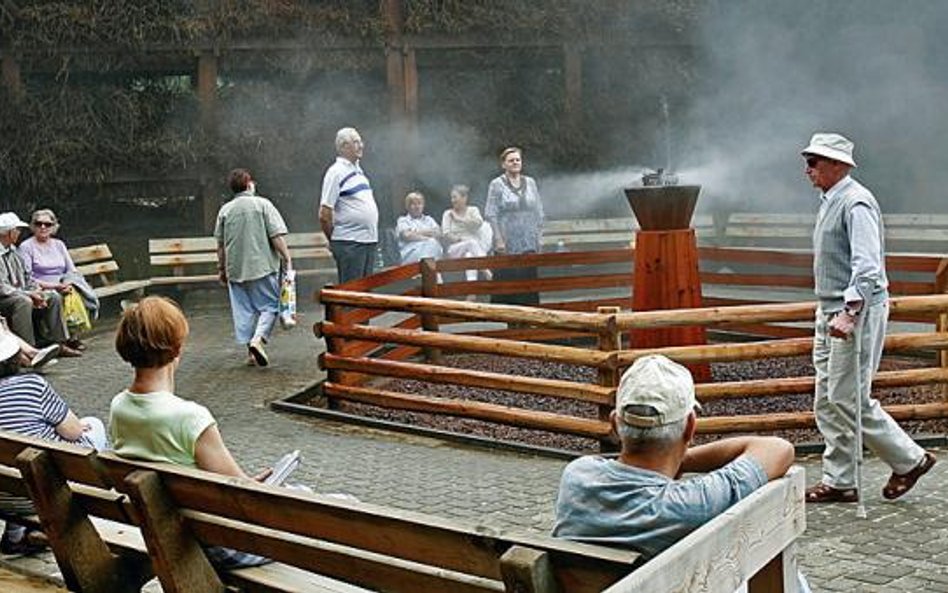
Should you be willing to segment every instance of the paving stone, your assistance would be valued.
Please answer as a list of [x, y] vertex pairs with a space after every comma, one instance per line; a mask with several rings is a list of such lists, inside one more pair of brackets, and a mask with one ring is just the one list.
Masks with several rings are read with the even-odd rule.
[[891, 579], [897, 579], [911, 574], [915, 571], [912, 567], [903, 565], [892, 564], [888, 564], [875, 570], [876, 574], [888, 577]]

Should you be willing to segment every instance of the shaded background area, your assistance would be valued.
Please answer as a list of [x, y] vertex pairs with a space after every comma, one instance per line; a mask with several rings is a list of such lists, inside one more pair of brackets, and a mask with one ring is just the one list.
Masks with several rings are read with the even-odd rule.
[[498, 173], [496, 154], [510, 143], [524, 147], [528, 172], [538, 178], [550, 218], [628, 215], [620, 190], [647, 169], [663, 166], [678, 170], [683, 181], [705, 185], [700, 211], [804, 211], [816, 208], [813, 192], [804, 181], [798, 151], [814, 129], [838, 129], [857, 141], [858, 176], [877, 192], [886, 212], [939, 212], [947, 167], [942, 143], [948, 122], [937, 112], [948, 96], [939, 33], [948, 22], [948, 4], [919, 0], [896, 10], [886, 1], [616, 0], [487, 1], [483, 0], [140, 0], [19, 0], [0, 3], [3, 86], [0, 95], [0, 202], [24, 216], [37, 206], [51, 206], [63, 215], [63, 235], [73, 246], [114, 237], [129, 244], [118, 252], [134, 269], [144, 258], [146, 237], [207, 234], [214, 212], [228, 195], [222, 181], [228, 169], [242, 165], [255, 171], [260, 192], [274, 200], [294, 231], [316, 230], [315, 203], [323, 170], [334, 159], [333, 132], [346, 124], [360, 128], [367, 143], [364, 165], [374, 184], [385, 224], [392, 224], [406, 191], [418, 188], [428, 196], [428, 210], [438, 217], [453, 183], [469, 184], [475, 204], [482, 203], [489, 180]]

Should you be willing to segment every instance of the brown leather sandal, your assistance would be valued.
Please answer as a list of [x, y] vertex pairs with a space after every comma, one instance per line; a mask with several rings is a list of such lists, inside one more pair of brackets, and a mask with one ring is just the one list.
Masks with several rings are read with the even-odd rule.
[[923, 458], [915, 468], [904, 474], [892, 474], [882, 491], [883, 497], [890, 500], [896, 499], [902, 496], [912, 489], [918, 480], [929, 471], [934, 466], [936, 459], [933, 454], [929, 452], [925, 452]]
[[856, 488], [840, 489], [835, 488], [822, 483], [807, 488], [805, 492], [805, 501], [808, 503], [850, 503], [857, 502], [858, 498], [858, 492]]

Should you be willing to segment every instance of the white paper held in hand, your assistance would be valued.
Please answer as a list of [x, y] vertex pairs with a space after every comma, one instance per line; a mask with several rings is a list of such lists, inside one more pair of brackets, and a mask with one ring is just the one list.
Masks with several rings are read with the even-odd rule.
[[301, 455], [298, 449], [284, 455], [284, 456], [274, 464], [272, 473], [264, 482], [265, 484], [281, 486], [286, 480], [299, 466], [301, 462]]

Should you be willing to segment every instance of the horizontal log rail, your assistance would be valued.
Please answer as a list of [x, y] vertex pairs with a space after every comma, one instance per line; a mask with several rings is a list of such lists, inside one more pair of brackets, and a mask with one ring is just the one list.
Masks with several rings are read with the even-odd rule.
[[478, 388], [508, 391], [575, 400], [604, 405], [614, 404], [615, 389], [596, 385], [560, 380], [517, 376], [513, 375], [441, 366], [360, 358], [347, 358], [326, 353], [320, 356], [321, 368], [342, 370], [378, 376], [408, 379], [432, 383], [462, 385]]
[[537, 266], [548, 267], [564, 267], [578, 265], [585, 267], [592, 265], [601, 265], [619, 263], [631, 265], [634, 257], [634, 251], [630, 249], [572, 252], [563, 252], [485, 257], [481, 258], [439, 259], [435, 261], [438, 272], [450, 272], [461, 271], [469, 269], [527, 267]]
[[[766, 305], [746, 305], [727, 307], [710, 307], [690, 309], [662, 310], [622, 313], [616, 315], [617, 328], [622, 331], [638, 328], [668, 327], [682, 325], [714, 325], [727, 323], [732, 324], [774, 322], [812, 321], [815, 315], [816, 302], [796, 302]], [[934, 316], [948, 310], [948, 295], [900, 296], [890, 299], [890, 315], [921, 314]]]
[[[778, 250], [750, 248], [698, 246], [699, 260], [796, 267], [812, 270], [813, 262], [813, 255], [811, 251], [805, 250]], [[885, 258], [887, 270], [896, 272], [919, 273], [936, 273], [944, 256], [933, 254], [907, 254], [889, 253]]]
[[[795, 412], [698, 418], [697, 429], [699, 433], [723, 434], [727, 433], [786, 430], [816, 427], [813, 411], [806, 412]], [[941, 419], [948, 417], [948, 402], [938, 402], [934, 403], [882, 406], [896, 421]]]
[[764, 305], [747, 305], [723, 307], [709, 307], [689, 309], [660, 310], [620, 313], [616, 315], [616, 326], [621, 332], [633, 329], [667, 327], [687, 325], [697, 325], [708, 326], [720, 324], [750, 324], [768, 322], [812, 321], [815, 315], [816, 307], [815, 301]]
[[544, 310], [539, 308], [513, 305], [487, 304], [418, 297], [410, 297], [354, 292], [332, 289], [323, 289], [320, 294], [321, 302], [364, 308], [394, 310], [419, 314], [448, 315], [469, 320], [492, 321], [536, 325], [544, 327], [590, 331], [600, 331], [606, 327], [609, 316], [591, 313]]
[[323, 387], [323, 392], [328, 396], [342, 400], [394, 409], [398, 409], [442, 415], [448, 415], [558, 433], [566, 433], [598, 439], [609, 437], [610, 429], [608, 423], [593, 419], [579, 418], [565, 415], [487, 403], [401, 393], [362, 387], [354, 387], [326, 382]]
[[[373, 351], [381, 347], [383, 343], [378, 341], [354, 341], [350, 342], [346, 342], [340, 349], [337, 354], [354, 357], [366, 356]], [[394, 329], [405, 330], [414, 330], [421, 327], [421, 321], [419, 317], [415, 316], [405, 319], [391, 327]]]
[[[347, 324], [362, 324], [385, 314], [390, 311], [375, 309], [362, 309], [355, 308], [347, 310], [343, 310], [338, 316], [337, 322]], [[420, 288], [411, 288], [400, 294], [403, 296], [411, 296], [416, 297], [421, 296], [421, 292]]]
[[395, 361], [403, 361], [408, 359], [421, 353], [424, 350], [415, 346], [403, 345], [394, 348], [382, 354], [381, 359]]
[[[612, 263], [627, 262], [631, 264], [634, 258], [634, 249], [614, 249], [613, 250], [542, 253], [495, 256], [489, 258], [490, 269], [498, 269], [532, 267], [552, 267], [574, 265], [586, 266]], [[436, 260], [440, 271], [455, 269], [456, 265], [453, 260]], [[464, 269], [463, 265], [456, 269]]]
[[[499, 423], [524, 428], [535, 429], [599, 439], [608, 437], [612, 431], [609, 423], [603, 421], [486, 403], [401, 393], [362, 387], [355, 387], [326, 383], [323, 388], [326, 395], [343, 400], [389, 408], [443, 415], [448, 415]], [[812, 411], [729, 416], [698, 417], [697, 432], [704, 434], [789, 430], [815, 427], [815, 418]], [[910, 404], [882, 406], [897, 421], [938, 419], [948, 417], [948, 401], [925, 404]]]
[[[700, 384], [696, 385], [696, 395], [701, 403], [750, 397], [763, 397], [814, 392], [816, 378], [809, 376], [807, 377], [792, 377]], [[948, 368], [925, 368], [895, 371], [880, 371], [873, 380], [873, 388], [887, 388], [948, 383]]]
[[[549, 277], [543, 277], [528, 281], [461, 281], [442, 284], [438, 286], [438, 296], [454, 296], [474, 294], [511, 294], [523, 292], [551, 292], [584, 289], [594, 289], [627, 287], [631, 288], [634, 282], [634, 273], [631, 271], [623, 273], [577, 276], [573, 275]], [[793, 275], [725, 273], [701, 272], [699, 276], [703, 286], [729, 286], [810, 289], [814, 287], [812, 275]], [[934, 292], [934, 281], [909, 281], [891, 280], [890, 289], [893, 294], [908, 296], [927, 295]]]
[[523, 281], [460, 282], [438, 285], [438, 296], [453, 296], [473, 294], [512, 294], [528, 292], [553, 292], [586, 289], [617, 288], [631, 286], [633, 277], [630, 272], [622, 274], [610, 274], [575, 276], [544, 277]]
[[584, 332], [565, 330], [556, 330], [520, 328], [513, 328], [511, 329], [481, 330], [465, 333], [469, 335], [492, 338], [499, 338], [518, 341], [541, 342], [550, 342], [579, 339], [588, 339], [597, 335], [592, 332]]
[[813, 289], [814, 284], [813, 275], [762, 274], [719, 273], [703, 272], [699, 274], [702, 286], [713, 285], [745, 286], [754, 287], [782, 287]]
[[421, 347], [430, 347], [456, 351], [552, 361], [598, 368], [615, 368], [615, 355], [611, 353], [567, 346], [540, 344], [494, 338], [486, 338], [462, 334], [454, 334], [365, 326], [345, 326], [329, 322], [320, 322], [317, 327], [317, 335], [332, 338], [347, 338], [380, 342], [388, 342]]
[[371, 275], [341, 284], [333, 286], [333, 288], [361, 292], [390, 285], [400, 281], [405, 281], [410, 280], [421, 273], [419, 263], [412, 263], [385, 269]]
[[[630, 366], [640, 357], [651, 354], [661, 354], [682, 363], [723, 362], [732, 362], [742, 360], [806, 355], [812, 352], [812, 338], [795, 338], [791, 339], [766, 341], [739, 344], [734, 343], [688, 346], [676, 346], [645, 349], [626, 350], [615, 352], [619, 368]], [[885, 337], [884, 348], [888, 353], [911, 350], [928, 349], [941, 350], [948, 349], [948, 333], [929, 332], [927, 333], [911, 333], [891, 334]]]

